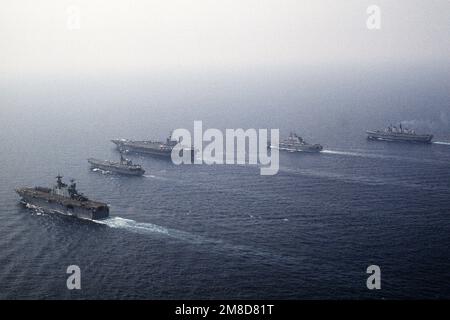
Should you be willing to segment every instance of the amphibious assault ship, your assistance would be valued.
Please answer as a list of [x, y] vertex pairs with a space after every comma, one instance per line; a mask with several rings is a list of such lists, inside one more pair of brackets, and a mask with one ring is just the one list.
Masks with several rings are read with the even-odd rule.
[[366, 131], [368, 140], [396, 141], [403, 142], [428, 143], [431, 143], [433, 136], [432, 134], [418, 134], [413, 130], [405, 128], [404, 129], [400, 123], [399, 128], [391, 125], [383, 130]]
[[[125, 139], [115, 139], [111, 140], [117, 147], [119, 151], [127, 153], [131, 152], [144, 154], [166, 158], [171, 158], [172, 149], [179, 143], [172, 140], [170, 135], [166, 140], [166, 142], [157, 141], [149, 140], [138, 141]], [[180, 156], [182, 156], [183, 152], [189, 152], [191, 155], [191, 159], [193, 160], [195, 156], [195, 152], [193, 146], [184, 146], [180, 152]]]
[[[284, 140], [279, 143], [279, 150], [287, 151], [292, 152], [309, 152], [314, 153], [319, 152], [323, 150], [323, 147], [319, 144], [310, 144], [306, 142], [303, 138], [292, 132], [291, 132], [288, 138]], [[271, 146], [269, 147], [273, 148], [276, 146]]]
[[106, 218], [109, 216], [109, 208], [107, 204], [90, 200], [82, 194], [77, 191], [75, 181], [71, 179], [71, 183], [69, 186], [61, 181], [62, 176], [58, 175], [56, 185], [52, 188], [39, 187], [29, 188], [20, 188], [15, 190], [21, 198], [21, 203], [30, 208], [35, 208], [48, 213], [58, 213], [83, 219], [96, 220]]
[[139, 176], [143, 175], [146, 171], [139, 165], [133, 164], [131, 160], [124, 158], [122, 152], [120, 155], [120, 162], [116, 162], [105, 160], [100, 160], [93, 158], [89, 158], [87, 161], [90, 163], [92, 168], [121, 174]]

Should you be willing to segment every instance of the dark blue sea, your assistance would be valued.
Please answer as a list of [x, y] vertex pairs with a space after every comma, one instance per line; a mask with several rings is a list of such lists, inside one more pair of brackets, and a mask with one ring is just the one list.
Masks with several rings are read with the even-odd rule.
[[[164, 73], [67, 75], [0, 76], [0, 299], [393, 299], [450, 298], [450, 70], [442, 66], [333, 68], [326, 67], [289, 70], [171, 71]], [[280, 172], [273, 176], [260, 176], [258, 165], [174, 165], [169, 161], [136, 155], [127, 156], [147, 170], [142, 178], [103, 174], [90, 170], [86, 158], [119, 159], [110, 139], [118, 137], [136, 139], [165, 139], [171, 130], [182, 127], [193, 131], [193, 120], [202, 120], [205, 128], [279, 128], [282, 138], [293, 130], [310, 142], [325, 145], [323, 154], [280, 153]], [[111, 217], [102, 224], [55, 215], [39, 214], [20, 205], [13, 188], [24, 186], [51, 186], [57, 173], [77, 180], [79, 192], [109, 204]], [[401, 122], [406, 126], [435, 133], [434, 144], [426, 145], [366, 141], [365, 131]], [[381, 267], [381, 290], [368, 290], [366, 268], [374, 264]], [[68, 265], [78, 265], [81, 269], [81, 290], [67, 290]]]

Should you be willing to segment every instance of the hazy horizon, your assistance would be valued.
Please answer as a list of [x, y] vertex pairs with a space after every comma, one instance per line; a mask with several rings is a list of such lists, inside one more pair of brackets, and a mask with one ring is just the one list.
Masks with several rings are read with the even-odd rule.
[[[34, 117], [47, 117], [48, 111], [68, 123], [80, 118], [79, 112], [87, 112], [82, 123], [98, 121], [118, 131], [126, 129], [119, 123], [134, 123], [126, 134], [135, 134], [138, 125], [144, 133], [161, 136], [177, 126], [191, 128], [193, 120], [205, 120], [211, 126], [276, 127], [292, 130], [302, 126], [305, 134], [321, 134], [323, 127], [335, 130], [350, 123], [358, 126], [357, 132], [369, 126], [376, 118], [376, 126], [387, 125], [386, 121], [411, 121], [427, 130], [447, 135], [449, 124], [450, 46], [449, 1], [439, 0], [428, 3], [421, 1], [320, 1], [262, 0], [224, 1], [202, 0], [193, 2], [181, 1], [60, 1], [46, 0], [38, 3], [21, 0], [3, 3], [0, 13], [0, 111], [6, 128], [11, 128], [12, 119], [22, 119], [27, 112]], [[370, 15], [366, 11], [372, 4], [380, 7], [380, 30], [369, 30], [366, 23]], [[114, 120], [108, 115], [112, 110], [123, 116]], [[79, 10], [79, 24], [72, 16]], [[159, 127], [167, 119], [167, 125]]]

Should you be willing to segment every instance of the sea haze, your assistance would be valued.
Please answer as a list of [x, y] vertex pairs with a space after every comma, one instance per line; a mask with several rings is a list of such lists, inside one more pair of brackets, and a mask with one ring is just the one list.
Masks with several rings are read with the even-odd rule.
[[[448, 67], [419, 65], [414, 68], [392, 65], [383, 67], [305, 67], [292, 70], [268, 69], [211, 72], [171, 71], [149, 74], [126, 74], [16, 77], [0, 79], [0, 134], [2, 163], [0, 171], [0, 298], [97, 299], [160, 299], [245, 298], [249, 299], [350, 298], [450, 298], [450, 196], [450, 95]], [[134, 155], [128, 156], [146, 169], [145, 177], [135, 178], [91, 172], [86, 158], [119, 159], [110, 139], [118, 137], [140, 139], [165, 139], [171, 130], [182, 127], [193, 131], [193, 120], [202, 120], [205, 128], [279, 128], [282, 138], [293, 130], [310, 142], [323, 144], [325, 151], [321, 154], [281, 153], [279, 174], [261, 177], [257, 166], [192, 165], [176, 166], [169, 161]], [[21, 206], [13, 189], [22, 186], [51, 185], [58, 173], [77, 180], [79, 190], [91, 198], [110, 204], [111, 218], [101, 223], [85, 222], [56, 215], [39, 214]], [[435, 144], [416, 145], [367, 141], [363, 131], [401, 122], [419, 131], [435, 133]], [[382, 290], [371, 291], [366, 288], [366, 267], [379, 264], [382, 274]], [[68, 265], [80, 265], [82, 290], [69, 291], [66, 286]]]

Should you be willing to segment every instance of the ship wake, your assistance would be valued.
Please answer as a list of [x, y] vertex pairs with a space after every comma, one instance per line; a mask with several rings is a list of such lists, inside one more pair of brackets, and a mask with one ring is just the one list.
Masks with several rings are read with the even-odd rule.
[[125, 229], [141, 233], [155, 233], [168, 234], [168, 230], [162, 227], [149, 223], [140, 223], [133, 220], [119, 217], [111, 217], [106, 219], [100, 220], [92, 220], [96, 223], [102, 224], [106, 225], [111, 228], [116, 228]]
[[207, 243], [218, 244], [222, 241], [209, 239], [186, 232], [180, 230], [172, 229], [167, 228], [150, 223], [137, 222], [137, 221], [131, 219], [127, 219], [119, 217], [111, 217], [106, 219], [100, 220], [95, 220], [94, 222], [101, 224], [107, 225], [108, 227], [122, 229], [141, 234], [160, 234], [179, 240], [185, 241], [190, 243], [199, 244], [203, 244]]
[[25, 207], [32, 210], [36, 215], [43, 215], [45, 213], [43, 209], [37, 206], [33, 205], [29, 203], [24, 203]]
[[[402, 156], [391, 155], [371, 153], [359, 152], [346, 151], [332, 150], [323, 150], [321, 153], [332, 155], [344, 156], [365, 158], [374, 159], [387, 160], [406, 161], [420, 163], [442, 164], [446, 164], [448, 162], [436, 159], [417, 158]], [[439, 143], [433, 142], [439, 144], [445, 144], [450, 145], [450, 143], [443, 142]]]
[[[338, 151], [332, 150], [324, 150], [320, 153], [328, 154], [339, 155], [349, 156], [362, 157], [366, 157], [371, 156], [371, 154], [367, 154], [354, 152]], [[382, 157], [384, 156], [380, 156], [378, 157]]]
[[128, 231], [146, 235], [153, 234], [159, 234], [181, 241], [196, 245], [203, 245], [215, 247], [215, 251], [221, 252], [227, 254], [232, 254], [258, 257], [266, 261], [271, 260], [275, 263], [296, 263], [298, 259], [288, 256], [282, 255], [264, 250], [260, 250], [244, 245], [237, 245], [222, 240], [210, 238], [179, 230], [167, 228], [150, 223], [144, 223], [135, 221], [135, 220], [118, 217], [111, 217], [106, 219], [93, 221], [97, 223], [105, 225], [111, 228], [127, 230]]
[[292, 168], [280, 168], [280, 171], [290, 174], [305, 176], [314, 177], [336, 181], [341, 181], [349, 183], [354, 183], [367, 185], [374, 186], [397, 186], [402, 188], [406, 188], [419, 189], [428, 191], [433, 192], [447, 192], [448, 189], [437, 186], [423, 184], [406, 181], [398, 181], [398, 179], [377, 178], [372, 176], [366, 176], [343, 174], [338, 173], [334, 172], [328, 172], [321, 170], [296, 169]]
[[93, 168], [92, 171], [95, 172], [99, 172], [104, 175], [109, 174], [111, 174], [111, 172], [106, 170], [103, 170], [99, 168]]
[[437, 141], [433, 142], [433, 144], [442, 145], [446, 145], [450, 146], [450, 142], [446, 142]]
[[333, 155], [347, 156], [352, 157], [370, 158], [375, 159], [383, 159], [402, 160], [412, 160], [412, 159], [405, 157], [396, 156], [371, 153], [349, 151], [329, 150], [323, 150], [321, 153]]
[[143, 175], [143, 177], [157, 180], [167, 181], [171, 181], [171, 179], [165, 177], [153, 175], [151, 174], [147, 174]]

